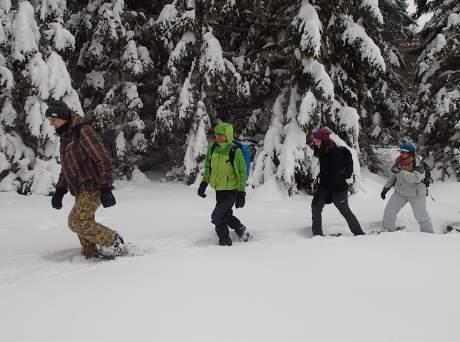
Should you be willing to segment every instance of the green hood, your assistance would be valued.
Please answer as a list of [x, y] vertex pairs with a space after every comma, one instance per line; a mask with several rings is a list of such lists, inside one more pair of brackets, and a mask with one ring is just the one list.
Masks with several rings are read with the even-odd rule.
[[226, 144], [234, 142], [233, 141], [234, 136], [233, 131], [233, 127], [231, 124], [223, 122], [220, 122], [214, 129], [214, 133], [220, 134], [224, 134], [226, 138], [227, 142]]

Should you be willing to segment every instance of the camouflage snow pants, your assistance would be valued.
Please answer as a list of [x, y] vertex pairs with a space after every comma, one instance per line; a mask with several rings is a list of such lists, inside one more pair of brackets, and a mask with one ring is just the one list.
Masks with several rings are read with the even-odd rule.
[[96, 248], [96, 244], [102, 246], [111, 246], [114, 241], [116, 233], [109, 228], [95, 221], [95, 212], [101, 204], [100, 199], [100, 192], [83, 192], [76, 197], [75, 203], [68, 217], [68, 225], [70, 229], [78, 235], [82, 248], [82, 255], [89, 258], [93, 256]]

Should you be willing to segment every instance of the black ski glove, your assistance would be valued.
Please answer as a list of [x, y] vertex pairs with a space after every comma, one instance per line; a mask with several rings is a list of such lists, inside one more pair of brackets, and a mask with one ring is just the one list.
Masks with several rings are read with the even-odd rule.
[[399, 165], [394, 165], [391, 169], [392, 172], [396, 174], [400, 172], [401, 171], [401, 167], [397, 166]]
[[206, 196], [205, 192], [208, 185], [208, 183], [204, 181], [203, 180], [200, 184], [197, 192], [200, 197], [205, 198]]
[[389, 190], [389, 188], [384, 187], [381, 193], [381, 197], [383, 201], [386, 197], [386, 194]]
[[110, 188], [104, 188], [99, 191], [101, 192], [100, 197], [101, 203], [104, 208], [110, 207], [115, 205], [116, 204], [116, 200], [112, 192], [112, 189]]
[[53, 208], [58, 210], [62, 208], [62, 200], [64, 196], [67, 192], [67, 189], [59, 187], [58, 186], [55, 190], [55, 192], [52, 197], [51, 202]]
[[243, 208], [245, 204], [245, 192], [238, 191], [235, 203], [235, 207], [238, 208]]

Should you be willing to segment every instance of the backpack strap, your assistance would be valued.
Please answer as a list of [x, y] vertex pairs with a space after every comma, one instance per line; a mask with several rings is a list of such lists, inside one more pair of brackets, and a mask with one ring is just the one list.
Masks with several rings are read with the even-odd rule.
[[212, 156], [214, 152], [218, 145], [215, 141], [211, 147], [210, 152], [209, 162], [208, 168], [208, 172], [210, 176], [211, 174], [211, 166]]
[[235, 158], [236, 150], [242, 146], [238, 145], [240, 144], [234, 143], [230, 149], [229, 154], [229, 159], [230, 163], [234, 166], [234, 162]]
[[[237, 143], [234, 143], [230, 149], [229, 154], [229, 158], [228, 162], [234, 167], [235, 154], [237, 149], [242, 147]], [[213, 153], [215, 149], [218, 145], [219, 144], [215, 143], [211, 146], [210, 154], [209, 167], [209, 174], [211, 174], [211, 161]]]
[[339, 149], [341, 152], [343, 160], [344, 175], [346, 179], [353, 175], [353, 161], [352, 156], [349, 150], [344, 146], [340, 146]]

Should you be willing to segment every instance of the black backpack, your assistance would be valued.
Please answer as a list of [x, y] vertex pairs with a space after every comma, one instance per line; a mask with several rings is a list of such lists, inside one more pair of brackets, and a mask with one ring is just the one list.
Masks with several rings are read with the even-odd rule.
[[353, 161], [351, 153], [346, 146], [338, 146], [338, 148], [341, 154], [342, 154], [343, 162], [344, 177], [346, 178], [350, 178], [353, 174]]

